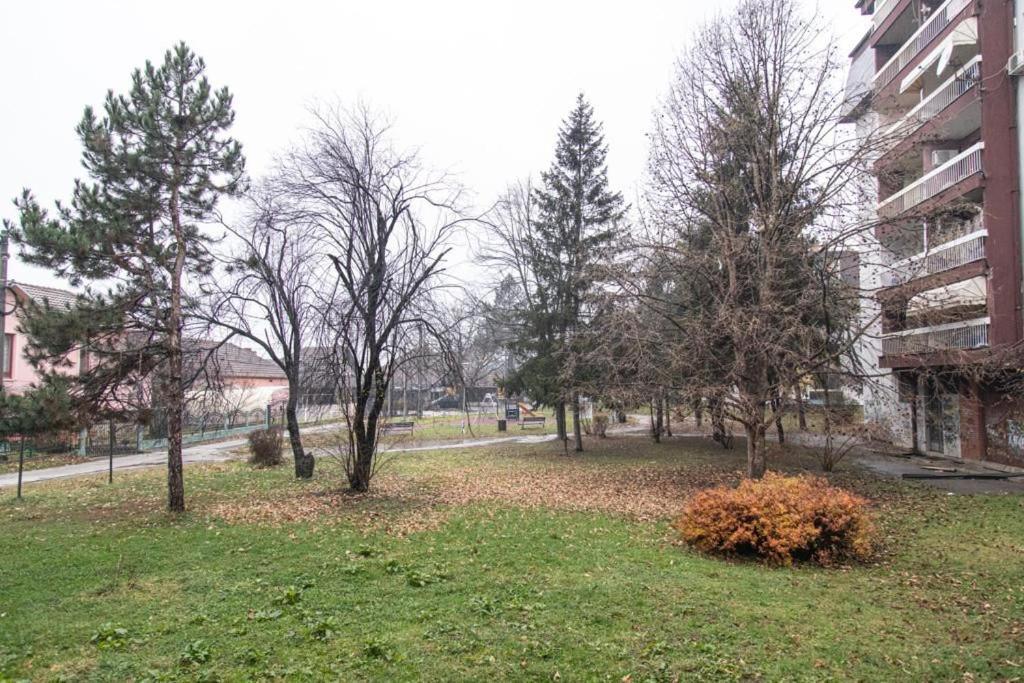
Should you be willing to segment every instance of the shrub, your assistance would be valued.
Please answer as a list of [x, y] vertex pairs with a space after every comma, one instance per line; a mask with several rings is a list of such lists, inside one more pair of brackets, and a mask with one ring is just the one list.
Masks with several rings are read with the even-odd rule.
[[607, 429], [609, 424], [609, 416], [602, 414], [596, 414], [593, 418], [593, 431], [595, 435], [601, 438], [605, 438]]
[[826, 480], [809, 476], [789, 477], [768, 473], [763, 480], [745, 480], [737, 488], [715, 488], [700, 492], [687, 504], [675, 526], [687, 543], [704, 552], [756, 557], [773, 564], [789, 565], [794, 561], [811, 561], [827, 566], [846, 561], [867, 559], [871, 552], [872, 525], [866, 510], [866, 501], [860, 497], [828, 484]]
[[248, 439], [250, 454], [249, 463], [260, 467], [271, 467], [280, 465], [283, 461], [282, 452], [283, 443], [280, 429], [271, 428], [249, 432]]

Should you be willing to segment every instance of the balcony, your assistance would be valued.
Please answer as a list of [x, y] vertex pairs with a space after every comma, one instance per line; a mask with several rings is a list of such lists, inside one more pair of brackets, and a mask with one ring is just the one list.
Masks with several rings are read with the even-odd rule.
[[876, 0], [872, 21], [873, 30], [878, 30], [879, 27], [883, 25], [886, 20], [899, 4], [900, 0]]
[[944, 164], [934, 169], [916, 181], [879, 203], [877, 211], [880, 218], [894, 218], [935, 197], [944, 191], [973, 176], [983, 172], [982, 157], [985, 142], [979, 142]]
[[[885, 131], [884, 138], [888, 146], [894, 147], [938, 117], [980, 82], [982, 57], [979, 55], [969, 62], [949, 79], [937, 88], [895, 124]], [[963, 134], [948, 134], [946, 138], [963, 137]]]
[[982, 229], [909, 258], [893, 263], [890, 270], [883, 278], [885, 286], [891, 287], [898, 286], [919, 278], [954, 269], [967, 264], [985, 259], [986, 230]]
[[888, 335], [882, 338], [882, 356], [915, 355], [946, 351], [982, 349], [989, 346], [990, 318], [980, 318], [964, 322], [952, 323], [921, 329], [909, 330]]
[[[934, 11], [915, 33], [911, 36], [888, 62], [879, 69], [873, 80], [874, 91], [878, 92], [894, 81], [901, 71], [906, 67], [928, 47], [934, 39], [944, 31], [962, 11], [972, 4], [973, 0], [949, 0]], [[893, 5], [898, 4], [893, 0], [889, 0]]]

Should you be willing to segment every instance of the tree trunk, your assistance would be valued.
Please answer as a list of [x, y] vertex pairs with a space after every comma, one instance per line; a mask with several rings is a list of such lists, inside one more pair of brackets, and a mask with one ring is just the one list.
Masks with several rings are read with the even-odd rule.
[[112, 484], [113, 480], [113, 467], [114, 453], [116, 442], [116, 436], [114, 420], [110, 419], [108, 427], [109, 429], [109, 439], [108, 462], [108, 484]]
[[286, 423], [294, 461], [295, 475], [297, 479], [309, 479], [313, 477], [314, 463], [313, 455], [305, 453], [301, 440], [300, 427], [297, 412], [297, 408], [299, 400], [299, 390], [298, 381], [290, 382], [289, 395], [286, 407]]
[[169, 205], [170, 216], [176, 243], [176, 254], [171, 279], [170, 306], [167, 322], [168, 381], [167, 386], [168, 443], [168, 509], [173, 512], [185, 512], [182, 454], [182, 435], [184, 408], [184, 391], [182, 345], [182, 282], [187, 248], [185, 235], [180, 220], [178, 169], [172, 182]]
[[573, 392], [572, 405], [572, 413], [574, 421], [573, 431], [575, 443], [575, 452], [581, 452], [584, 450], [583, 445], [580, 407], [579, 404], [579, 396], [578, 392]]
[[567, 440], [566, 407], [564, 401], [559, 401], [555, 403], [554, 408], [557, 431], [557, 438], [564, 442]]
[[747, 441], [747, 477], [755, 479], [759, 479], [764, 476], [766, 469], [766, 459], [764, 439], [765, 431], [763, 426], [751, 427], [753, 426], [745, 426]]
[[696, 399], [693, 403], [694, 415], [697, 428], [701, 428], [703, 420], [703, 404], [701, 399]]
[[649, 407], [651, 430], [652, 437], [655, 443], [660, 443], [661, 438], [660, 425], [658, 424], [658, 420], [655, 415], [654, 401], [653, 400], [649, 402]]
[[785, 436], [782, 418], [782, 409], [783, 403], [781, 394], [776, 388], [772, 402], [772, 407], [774, 414], [774, 418], [777, 434], [778, 444], [785, 444]]
[[731, 449], [731, 437], [726, 428], [724, 409], [720, 399], [711, 399], [709, 406], [712, 428], [712, 434], [713, 440], [721, 444], [726, 449]]
[[803, 432], [807, 430], [806, 413], [806, 409], [802, 394], [802, 392], [798, 386], [796, 393], [796, 402], [798, 413], [798, 424], [799, 430]]
[[354, 491], [363, 493], [369, 490], [372, 473], [373, 458], [375, 447], [375, 437], [365, 432], [363, 437], [356, 440], [356, 448], [355, 461], [349, 476], [350, 488]]
[[665, 424], [666, 434], [669, 438], [673, 436], [672, 432], [671, 421], [671, 405], [669, 399], [665, 398]]
[[22, 499], [22, 483], [24, 467], [24, 460], [25, 440], [24, 435], [21, 435], [20, 441], [18, 469], [17, 488], [17, 499]]
[[919, 434], [918, 387], [918, 380], [915, 376], [910, 398], [911, 420], [911, 435], [912, 439], [911, 452], [915, 454], [919, 454]]
[[658, 441], [660, 444], [660, 438], [663, 433], [664, 435], [664, 405], [662, 399], [656, 399], [656, 432], [658, 436]]

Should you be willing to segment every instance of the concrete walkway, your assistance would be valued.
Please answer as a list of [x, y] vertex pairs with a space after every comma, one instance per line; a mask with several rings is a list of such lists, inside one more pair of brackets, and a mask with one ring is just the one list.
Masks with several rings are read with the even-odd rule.
[[[109, 464], [108, 458], [97, 458], [88, 461], [70, 465], [25, 471], [22, 478], [23, 484], [56, 479], [80, 477], [104, 473], [108, 472]], [[183, 449], [183, 463], [224, 461], [232, 458], [230, 451], [245, 445], [245, 439], [232, 440], [191, 446]], [[167, 465], [167, 451], [154, 451], [130, 455], [115, 456], [113, 465], [114, 471]], [[0, 488], [17, 486], [17, 472], [0, 475]]]
[[[556, 440], [556, 434], [542, 435], [525, 435], [478, 439], [454, 442], [442, 442], [406, 447], [383, 448], [380, 453], [422, 452], [443, 449], [479, 448], [504, 443], [536, 444]], [[103, 457], [71, 465], [24, 471], [23, 484], [59, 479], [80, 477], [107, 473], [109, 466], [108, 458]], [[239, 458], [230, 452], [246, 445], [245, 439], [233, 439], [225, 441], [188, 446], [183, 449], [183, 463], [219, 462]], [[115, 456], [113, 466], [115, 471], [161, 466], [166, 466], [168, 453], [164, 450], [130, 455]], [[17, 472], [0, 475], [0, 488], [13, 487], [17, 485]], [[629, 426], [608, 433], [633, 431], [645, 428]], [[331, 428], [327, 426], [305, 430], [304, 435]]]
[[[921, 483], [956, 494], [1024, 494], [1024, 476], [987, 467], [985, 463], [916, 456], [892, 456], [875, 453], [860, 452], [853, 459], [853, 464], [882, 477]], [[966, 475], [997, 476], [1011, 474], [1009, 478], [1004, 479], [970, 478], [939, 478], [934, 475]], [[930, 477], [923, 479], [903, 479], [904, 475]]]

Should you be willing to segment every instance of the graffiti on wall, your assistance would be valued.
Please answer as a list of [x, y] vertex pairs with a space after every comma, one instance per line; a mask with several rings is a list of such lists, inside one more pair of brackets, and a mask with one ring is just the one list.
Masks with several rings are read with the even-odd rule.
[[1024, 456], [1024, 425], [1012, 420], [1007, 420], [1007, 442], [1010, 449], [1015, 455]]

